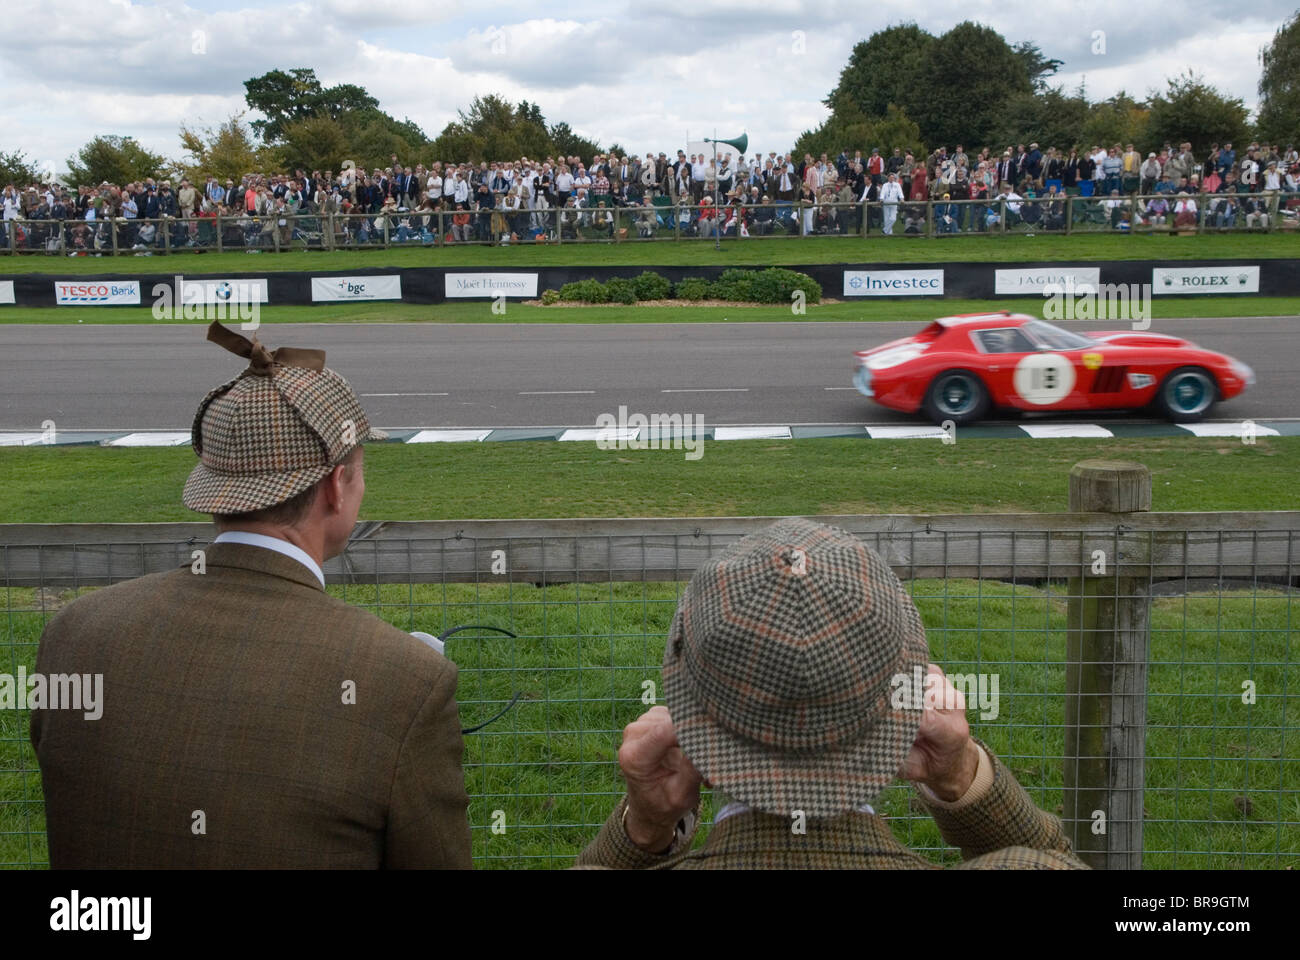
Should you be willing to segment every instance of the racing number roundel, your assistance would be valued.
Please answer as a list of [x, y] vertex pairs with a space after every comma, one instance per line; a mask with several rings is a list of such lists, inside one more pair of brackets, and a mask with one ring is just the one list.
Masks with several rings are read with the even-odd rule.
[[1065, 357], [1056, 353], [1035, 353], [1023, 357], [1016, 366], [1013, 377], [1013, 387], [1018, 396], [1027, 402], [1037, 405], [1048, 405], [1062, 401], [1069, 395], [1075, 384], [1076, 376], [1073, 364]]

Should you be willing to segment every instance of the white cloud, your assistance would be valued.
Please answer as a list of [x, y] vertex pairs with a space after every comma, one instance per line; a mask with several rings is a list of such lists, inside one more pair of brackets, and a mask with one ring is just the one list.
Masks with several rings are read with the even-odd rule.
[[[348, 82], [365, 86], [391, 115], [408, 117], [433, 136], [479, 93], [536, 102], [550, 122], [567, 121], [579, 134], [637, 151], [674, 151], [687, 135], [749, 133], [753, 150], [783, 149], [827, 116], [821, 101], [835, 84], [854, 44], [874, 31], [909, 18], [936, 35], [965, 18], [988, 24], [1012, 41], [1033, 40], [1047, 56], [1065, 61], [1056, 80], [1073, 89], [1084, 78], [1091, 98], [1107, 97], [1122, 88], [1140, 98], [1189, 67], [1222, 90], [1255, 106], [1259, 51], [1292, 10], [1289, 0], [1259, 0], [1246, 11], [1230, 11], [1214, 0], [1188, 0], [1177, 8], [1136, 6], [1129, 0], [1094, 0], [1085, 8], [1061, 2], [938, 0], [921, 8], [864, 7], [859, 0], [661, 0], [660, 4], [574, 0], [551, 17], [518, 0], [484, 0], [468, 7], [443, 0], [274, 0], [230, 10], [231, 0], [162, 0], [154, 4], [115, 0], [19, 0], [6, 8], [6, 29], [0, 33], [0, 79], [7, 94], [0, 109], [7, 144], [59, 169], [79, 146], [98, 133], [131, 134], [151, 149], [175, 156], [180, 123], [211, 125], [244, 108], [243, 81], [271, 70], [311, 65], [325, 85]], [[1094, 30], [1105, 30], [1106, 55], [1092, 54]], [[204, 53], [195, 53], [194, 30], [202, 31]], [[802, 54], [793, 47], [793, 31], [802, 31]]]

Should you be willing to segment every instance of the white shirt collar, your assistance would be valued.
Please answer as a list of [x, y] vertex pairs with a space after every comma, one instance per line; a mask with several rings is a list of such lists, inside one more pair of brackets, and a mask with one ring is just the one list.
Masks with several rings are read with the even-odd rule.
[[243, 531], [225, 531], [214, 538], [213, 543], [233, 543], [269, 549], [296, 560], [309, 569], [321, 584], [325, 588], [325, 577], [319, 564], [308, 554], [297, 546], [285, 540], [261, 534]]

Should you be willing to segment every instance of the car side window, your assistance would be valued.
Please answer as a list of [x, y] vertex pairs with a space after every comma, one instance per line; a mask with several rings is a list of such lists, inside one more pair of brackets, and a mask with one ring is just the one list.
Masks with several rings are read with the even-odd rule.
[[975, 331], [974, 335], [982, 352], [990, 354], [1023, 353], [1033, 352], [1034, 348], [1026, 336], [1017, 328], [1000, 328]]

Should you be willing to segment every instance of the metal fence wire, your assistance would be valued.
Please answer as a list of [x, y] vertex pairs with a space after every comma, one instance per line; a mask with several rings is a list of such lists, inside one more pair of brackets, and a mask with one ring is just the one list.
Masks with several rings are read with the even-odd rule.
[[[883, 556], [904, 582], [926, 625], [932, 657], [948, 674], [974, 677], [966, 696], [972, 732], [989, 744], [1043, 809], [1061, 816], [1085, 860], [1109, 868], [1291, 868], [1300, 863], [1300, 680], [1293, 641], [1300, 624], [1300, 531], [1293, 514], [1146, 515], [1141, 524], [1111, 522], [1096, 514], [931, 518], [833, 517]], [[441, 634], [457, 625], [480, 624], [512, 631], [463, 630], [447, 640], [447, 654], [460, 666], [458, 697], [463, 726], [474, 727], [518, 701], [494, 722], [465, 737], [464, 766], [477, 867], [565, 867], [593, 837], [622, 794], [616, 758], [623, 727], [662, 698], [660, 666], [668, 627], [686, 581], [702, 561], [768, 520], [680, 520], [676, 521], [485, 521], [462, 524], [373, 524], [360, 530], [347, 553], [328, 564], [329, 591], [405, 630]], [[0, 671], [32, 670], [42, 627], [57, 610], [90, 588], [188, 563], [212, 532], [201, 523], [94, 527], [100, 538], [78, 527], [19, 526], [0, 538], [6, 619]], [[0, 709], [0, 866], [37, 868], [47, 863], [41, 783], [24, 711]], [[875, 803], [901, 842], [939, 863], [957, 860], [908, 786], [899, 781]]]

